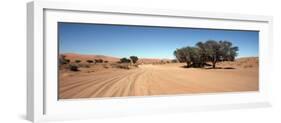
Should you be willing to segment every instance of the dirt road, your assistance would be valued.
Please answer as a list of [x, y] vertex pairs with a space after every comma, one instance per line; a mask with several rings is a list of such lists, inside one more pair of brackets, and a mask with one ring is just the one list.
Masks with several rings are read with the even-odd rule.
[[137, 96], [155, 95], [178, 94], [198, 93], [221, 92], [248, 91], [254, 91], [258, 90], [258, 68], [244, 69], [210, 69], [182, 68], [183, 64], [167, 64], [163, 65], [141, 65], [136, 69], [127, 70], [117, 69], [108, 69], [103, 71], [99, 71], [86, 74], [77, 75], [69, 76], [61, 76], [59, 84], [59, 98], [63, 99], [88, 98], [103, 97]]

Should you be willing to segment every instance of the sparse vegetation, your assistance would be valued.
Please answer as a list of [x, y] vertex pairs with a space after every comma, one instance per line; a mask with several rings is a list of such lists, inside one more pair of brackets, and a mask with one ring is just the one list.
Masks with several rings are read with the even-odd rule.
[[88, 60], [86, 61], [90, 64], [94, 62], [93, 60]]
[[121, 58], [120, 61], [120, 63], [130, 63], [131, 61], [131, 60], [124, 57], [125, 58]]
[[70, 63], [72, 61], [70, 59], [66, 59], [66, 64]]
[[130, 69], [129, 66], [129, 64], [125, 63], [123, 64], [118, 64], [114, 65], [114, 67], [124, 69]]
[[76, 63], [80, 63], [82, 61], [80, 60], [75, 60]]
[[170, 62], [174, 63], [178, 63], [178, 60], [176, 59], [174, 59]]
[[114, 68], [127, 69], [127, 70], [131, 69], [138, 68], [138, 65], [136, 64], [132, 65], [129, 63], [115, 63], [117, 64], [112, 64], [110, 65]]
[[166, 64], [167, 62], [163, 60], [161, 60], [159, 64]]
[[95, 63], [103, 63], [104, 62], [103, 59], [95, 59]]
[[69, 67], [71, 71], [79, 71], [78, 66], [74, 64], [70, 64]]

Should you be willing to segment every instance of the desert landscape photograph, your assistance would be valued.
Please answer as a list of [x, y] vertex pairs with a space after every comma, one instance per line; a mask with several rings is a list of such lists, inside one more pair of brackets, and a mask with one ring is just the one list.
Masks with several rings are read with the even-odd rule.
[[106, 98], [111, 97], [150, 96], [161, 95], [194, 94], [211, 93], [242, 92], [259, 91], [259, 42], [259, 31], [237, 30], [209, 29], [197, 28], [143, 26], [127, 25], [99, 24], [78, 23], [58, 22], [58, 99]]

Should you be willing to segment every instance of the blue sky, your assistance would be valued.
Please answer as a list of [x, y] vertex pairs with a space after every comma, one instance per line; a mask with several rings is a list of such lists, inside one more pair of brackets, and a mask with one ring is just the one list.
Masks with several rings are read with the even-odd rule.
[[104, 55], [118, 57], [127, 57], [135, 55], [141, 58], [174, 58], [173, 52], [176, 48], [180, 48], [186, 46], [194, 46], [197, 42], [201, 41], [212, 40], [227, 40], [233, 43], [233, 45], [239, 47], [238, 56], [239, 57], [258, 56], [258, 41], [259, 33], [256, 31], [220, 30], [208, 29], [201, 29], [166, 27], [157, 27], [139, 26], [117, 25], [92, 24], [74, 23], [69, 23], [59, 22], [58, 25], [59, 33], [58, 31], [59, 39], [59, 53], [72, 53], [89, 54]]

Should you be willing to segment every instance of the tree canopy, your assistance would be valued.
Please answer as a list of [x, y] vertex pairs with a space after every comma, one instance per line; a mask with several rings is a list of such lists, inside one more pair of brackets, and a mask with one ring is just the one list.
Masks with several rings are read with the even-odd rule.
[[130, 56], [131, 61], [132, 59], [133, 64], [134, 64], [138, 61], [138, 57], [136, 56]]
[[130, 63], [132, 61], [130, 59], [123, 57], [125, 58], [121, 58], [120, 61], [120, 63]]

